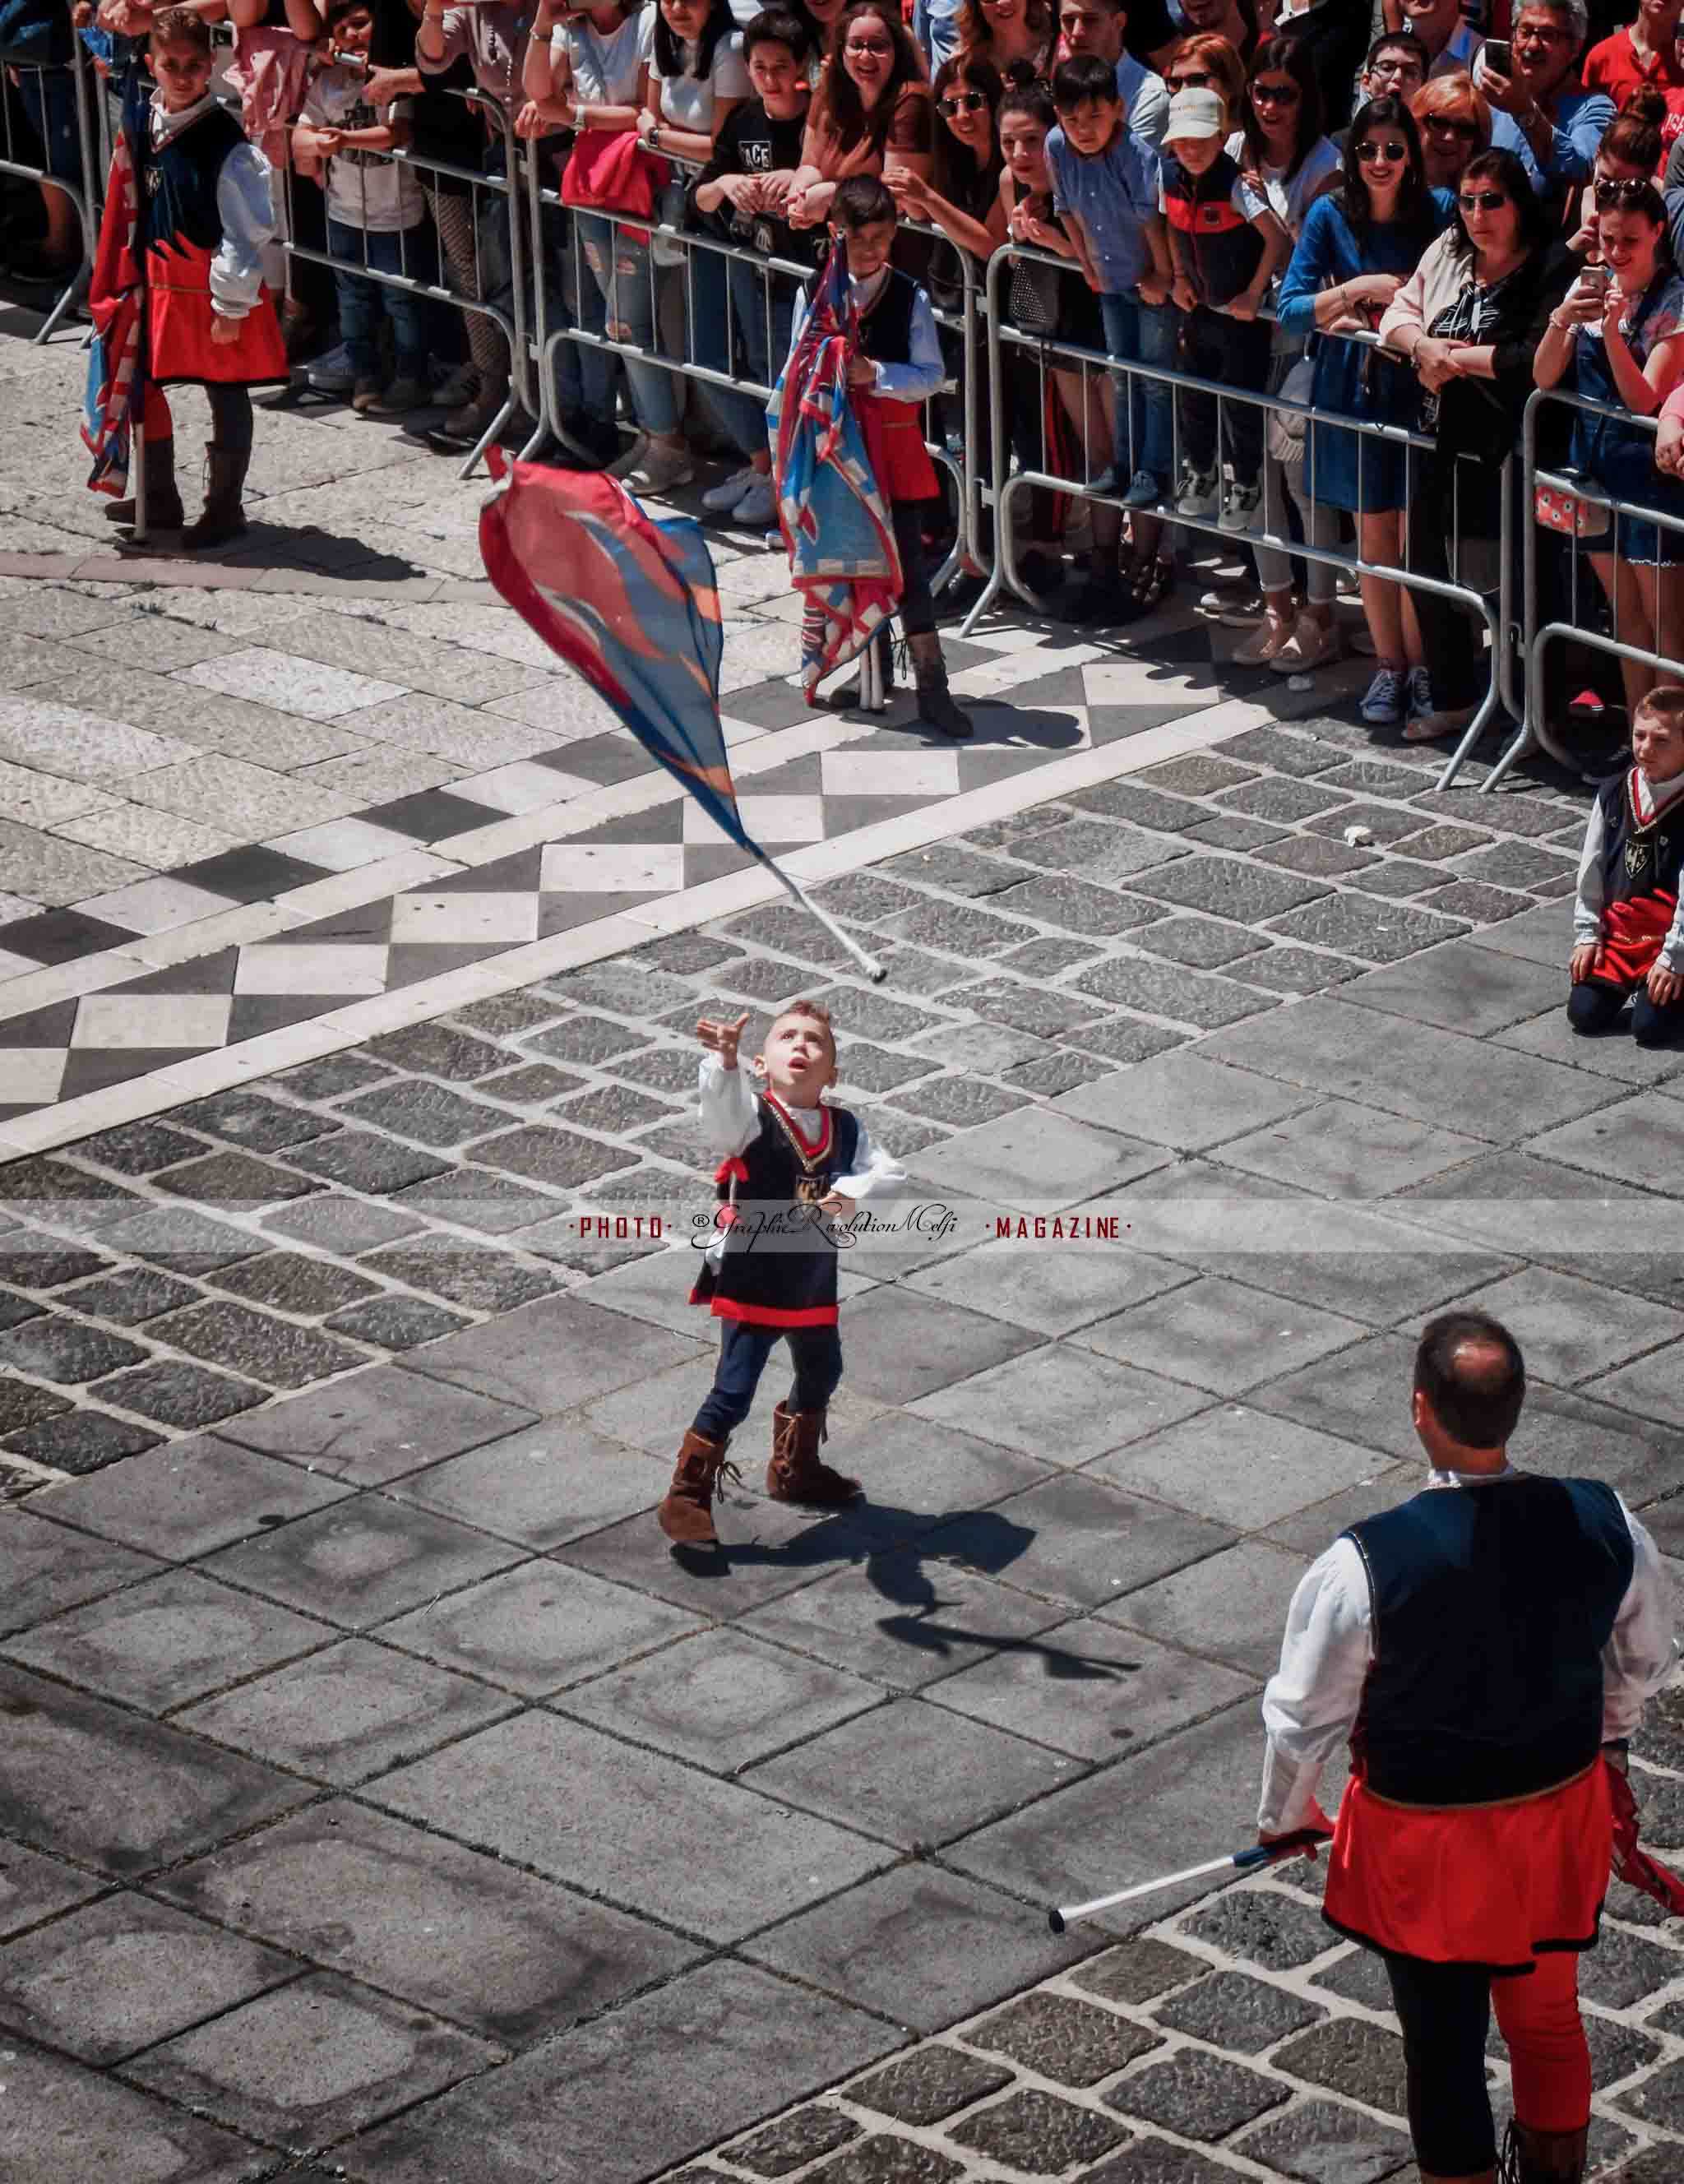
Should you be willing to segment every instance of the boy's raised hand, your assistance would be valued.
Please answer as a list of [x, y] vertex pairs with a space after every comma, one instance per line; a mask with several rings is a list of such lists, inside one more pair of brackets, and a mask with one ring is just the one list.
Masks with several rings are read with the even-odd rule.
[[702, 1019], [698, 1022], [697, 1035], [703, 1046], [720, 1057], [723, 1068], [728, 1072], [737, 1069], [739, 1042], [750, 1019], [749, 1012], [745, 1012], [733, 1022]]

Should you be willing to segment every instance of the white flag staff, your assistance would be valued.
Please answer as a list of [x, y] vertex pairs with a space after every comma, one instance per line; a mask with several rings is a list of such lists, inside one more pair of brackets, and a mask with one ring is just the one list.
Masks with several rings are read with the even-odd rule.
[[1214, 1858], [1189, 1869], [1168, 1874], [1081, 1904], [1050, 1908], [1047, 1917], [1051, 1932], [1061, 1935], [1069, 1926], [1098, 1916], [1118, 1906], [1180, 1884], [1228, 1871], [1249, 1871], [1301, 1857], [1313, 1857], [1319, 1847], [1332, 1839], [1321, 1830], [1307, 1828], [1267, 1844], [1255, 1843], [1244, 1850]]

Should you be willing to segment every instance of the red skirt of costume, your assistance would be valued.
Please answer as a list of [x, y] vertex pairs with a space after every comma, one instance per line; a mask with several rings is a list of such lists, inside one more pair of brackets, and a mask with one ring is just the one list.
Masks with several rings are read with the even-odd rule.
[[1399, 1805], [1376, 1796], [1355, 1773], [1344, 1792], [1330, 1856], [1324, 1908], [1329, 1922], [1348, 1936], [1389, 1953], [1442, 1963], [1468, 1963], [1509, 1975], [1532, 1970], [1539, 1952], [1583, 1950], [1594, 1945], [1610, 1871], [1614, 1822], [1605, 1769], [1600, 1758], [1568, 1783], [1534, 1797], [1481, 1806], [1439, 1808]]
[[889, 399], [880, 395], [854, 390], [853, 402], [881, 494], [887, 502], [922, 501], [936, 498], [940, 491], [935, 471], [923, 438], [923, 404]]
[[226, 344], [212, 342], [210, 331], [215, 315], [209, 285], [210, 253], [178, 243], [149, 251], [146, 270], [149, 376], [156, 384], [203, 383], [252, 384], [287, 383], [290, 375], [275, 307], [265, 286], [239, 326], [238, 338]]
[[1603, 961], [1592, 977], [1593, 983], [1607, 983], [1629, 994], [1643, 983], [1659, 959], [1676, 911], [1676, 898], [1659, 890], [1653, 894], [1608, 903], [1603, 913]]

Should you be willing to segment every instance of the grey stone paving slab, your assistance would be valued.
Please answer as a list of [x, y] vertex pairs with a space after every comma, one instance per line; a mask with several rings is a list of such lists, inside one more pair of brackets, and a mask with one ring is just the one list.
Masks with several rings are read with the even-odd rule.
[[906, 1287], [1053, 1336], [1067, 1334], [1085, 1323], [1194, 1279], [1191, 1269], [1127, 1248], [1083, 1251], [1027, 1249], [1009, 1240], [989, 1244], [943, 1264], [921, 1269], [908, 1278]]
[[883, 1702], [880, 1691], [845, 1672], [811, 1661], [737, 1628], [700, 1632], [568, 1692], [555, 1702], [566, 1714], [717, 1773], [734, 1775], [774, 1751], [802, 1741]]
[[[1256, 1686], [1252, 1677], [1175, 1649], [1121, 1632], [1094, 1618], [1060, 1625], [1040, 1635], [1032, 1647], [1001, 1648], [990, 1658], [945, 1680], [931, 1696], [933, 1702], [1084, 1759], [1108, 1761], [1126, 1745], [1140, 1745], [1233, 1704]], [[1160, 1587], [1134, 1596], [1149, 1602]], [[1202, 1637], [1206, 1651], [1218, 1650]]]
[[[1503, 1320], [1522, 1347], [1530, 1376], [1567, 1387], [1608, 1373], [1639, 1351], [1656, 1351], [1661, 1354], [1653, 1360], [1656, 1394], [1676, 1373], [1681, 1356], [1666, 1352], [1684, 1334], [1684, 1313], [1543, 1268], [1533, 1267], [1458, 1301], [1458, 1306], [1486, 1312]], [[1603, 1384], [1593, 1391], [1605, 1400], [1620, 1400], [1609, 1385]]]
[[1365, 1330], [1360, 1323], [1300, 1305], [1288, 1312], [1274, 1299], [1232, 1282], [1205, 1279], [1186, 1288], [1174, 1290], [1079, 1331], [1075, 1340], [1119, 1361], [1225, 1396], [1235, 1396], [1361, 1339]]
[[[908, 1697], [862, 1714], [744, 1772], [748, 1785], [852, 1828], [860, 1829], [908, 1849], [949, 1841], [1072, 1778], [1072, 1760], [989, 1725]], [[1002, 1653], [1011, 1643], [1003, 1637], [995, 1642]]]
[[[356, 2176], [375, 2184], [435, 2184], [441, 2170], [489, 2184], [635, 2184], [806, 2092], [814, 2081], [855, 2070], [900, 2044], [903, 2036], [855, 2008], [800, 1990], [742, 1964], [717, 1963], [691, 1972], [555, 2042], [350, 2143], [340, 2156]], [[650, 2067], [647, 2098], [629, 2098], [624, 2059], [629, 2054], [661, 2059]]]
[[6, 1771], [0, 1781], [0, 1825], [7, 1832], [120, 1878], [150, 1872], [302, 1802], [306, 1789], [248, 1759], [216, 1752], [199, 1741], [14, 1669], [0, 1669], [0, 1702], [8, 1719]]
[[1006, 2086], [1012, 2075], [998, 2064], [944, 2043], [931, 2043], [895, 2060], [847, 2087], [848, 2097], [855, 2104], [900, 2122], [927, 2128]]
[[178, 1718], [184, 1726], [280, 1766], [339, 1786], [363, 1780], [510, 1711], [513, 1702], [476, 1682], [382, 1646], [354, 1639], [243, 1684], [238, 1689], [185, 1710]]
[[0, 2023], [97, 2064], [115, 2061], [298, 1975], [294, 1960], [128, 1891], [81, 1908], [10, 1943], [0, 1957]]
[[233, 1591], [193, 1571], [172, 1571], [86, 1605], [8, 1642], [8, 1657], [76, 1685], [128, 1702], [148, 1713], [162, 1713], [332, 1639], [332, 1628]]
[[1304, 2184], [1378, 2184], [1380, 2179], [1399, 2175], [1409, 2158], [1409, 2142], [1403, 2133], [1372, 2121], [1359, 2112], [1321, 2100], [1302, 2104], [1246, 2135], [1235, 2147], [1254, 2160], [1273, 2165]]
[[1666, 1348], [1589, 1384], [1586, 1393], [1672, 1426], [1679, 1418], [1679, 1370], [1684, 1357], [1676, 1341]]
[[[1075, 1934], [1056, 1938], [1011, 1898], [961, 1876], [917, 1863], [899, 1867], [775, 1927], [747, 1945], [750, 1958], [922, 2032], [934, 2031], [1092, 1952], [1092, 1937]], [[942, 1946], [932, 1950], [928, 1936], [939, 1931]]]
[[1026, 1995], [979, 2025], [967, 2028], [966, 2038], [972, 2046], [1004, 2055], [1057, 2083], [1082, 2087], [1092, 2086], [1163, 2042], [1160, 2037], [1109, 2010], [1099, 2008], [1073, 1996], [1041, 1990]]
[[1062, 1474], [976, 1517], [956, 1517], [929, 1535], [931, 1550], [964, 1554], [967, 1542], [980, 1531], [985, 1541], [1005, 1524], [1029, 1534], [1006, 1574], [1012, 1585], [1078, 1607], [1092, 1608], [1219, 1550], [1234, 1537], [1229, 1528], [1124, 1496], [1085, 1474]]
[[161, 1565], [152, 1557], [44, 1520], [47, 1503], [43, 1497], [36, 1508], [9, 1511], [0, 1523], [0, 1629], [19, 1630], [75, 1604], [160, 1572]]
[[681, 1970], [698, 1952], [661, 1929], [360, 1804], [337, 1800], [313, 1808], [168, 1876], [158, 1892], [226, 1925], [434, 2011], [507, 2046], [525, 2046]]
[[267, 1400], [268, 1391], [255, 1383], [192, 1363], [159, 1360], [114, 1374], [96, 1385], [94, 1392], [108, 1401], [165, 1424], [187, 1430], [211, 1426]]
[[1332, 1100], [1311, 1106], [1222, 1146], [1221, 1161], [1254, 1174], [1345, 1199], [1379, 1199], [1478, 1156], [1486, 1149], [1480, 1140], [1422, 1122], [1343, 1100]]
[[1100, 1613], [1105, 1619], [1123, 1623], [1170, 1646], [1192, 1646], [1228, 1662], [1259, 1683], [1273, 1672], [1280, 1659], [1280, 1637], [1292, 1593], [1308, 1563], [1307, 1559], [1263, 1542], [1247, 1540], [1134, 1593]]
[[1290, 2086], [1226, 2059], [1187, 2047], [1165, 2060], [1149, 2060], [1107, 2090], [1105, 2101], [1124, 2116], [1163, 2126], [1207, 2143], [1219, 2141], [1291, 2099]]
[[948, 1144], [914, 1156], [912, 1165], [918, 1179], [945, 1190], [1000, 1201], [1001, 1206], [1045, 1212], [1104, 1195], [1122, 1184], [1162, 1165], [1164, 1156], [1158, 1148], [1097, 1130], [1057, 1111], [1023, 1110], [963, 1134]]
[[669, 1552], [650, 1518], [641, 1514], [556, 1548], [554, 1559], [715, 1620], [728, 1621], [845, 1565], [865, 1563], [873, 1549], [867, 1536], [842, 1515], [818, 1523], [810, 1510], [772, 1502], [729, 1487], [715, 1496], [715, 1515], [721, 1546], [703, 1554]]
[[881, 1403], [907, 1405], [1034, 1349], [1040, 1338], [955, 1306], [903, 1290], [877, 1290], [859, 1301], [849, 1312], [849, 1384]]
[[585, 1680], [700, 1627], [695, 1618], [654, 1600], [547, 1560], [534, 1560], [383, 1625], [380, 1639], [433, 1661], [461, 1669], [521, 1696], [537, 1697]]
[[867, 1418], [850, 1418], [833, 1431], [824, 1450], [828, 1462], [862, 1479], [866, 1500], [850, 1509], [848, 1520], [880, 1550], [901, 1540], [914, 1540], [959, 1510], [984, 1508], [1039, 1482], [1046, 1475], [1046, 1464], [915, 1412], [887, 1411]]
[[961, 1429], [968, 1424], [985, 1425], [990, 1437], [1046, 1462], [1077, 1465], [1203, 1407], [1207, 1396], [1147, 1371], [1095, 1354], [1092, 1347], [1061, 1345], [1046, 1346], [1027, 1359], [1014, 1359], [918, 1401], [917, 1413]]
[[1101, 2116], [1092, 2109], [1062, 2100], [1038, 2087], [1018, 2091], [952, 2126], [949, 2134], [955, 2142], [1018, 2170], [1044, 2176], [1057, 2176], [1111, 2151], [1129, 2135], [1126, 2127]]
[[108, 1884], [45, 1854], [8, 1843], [0, 1852], [0, 1936], [8, 1936], [54, 1916], [99, 1893]]
[[363, 1494], [218, 1554], [204, 1565], [209, 1573], [349, 1629], [360, 1630], [416, 1606], [421, 1601], [474, 1582], [521, 1558], [522, 1552], [425, 1511]]
[[493, 1323], [430, 1345], [413, 1360], [415, 1372], [494, 1400], [520, 1405], [533, 1414], [547, 1416], [703, 1354], [701, 1346], [570, 1296], [544, 1299]]
[[1375, 901], [1357, 892], [1336, 894], [1271, 922], [1270, 930], [1291, 940], [1308, 943], [1376, 963], [1392, 963], [1465, 932], [1465, 924], [1436, 912], [1393, 900]]
[[1232, 1970], [1214, 1972], [1207, 1978], [1160, 2003], [1152, 2013], [1160, 2023], [1212, 2045], [1254, 2054], [1321, 2019], [1325, 2014], [1319, 2006], [1291, 1991]]
[[481, 1732], [383, 1780], [366, 1793], [381, 1804], [626, 1907], [648, 1902], [647, 1877], [658, 1854], [677, 1835], [691, 1845], [691, 1857], [678, 1872], [666, 1861], [661, 1917], [678, 1927], [720, 1941], [738, 1939], [767, 1923], [767, 1906], [792, 1907], [844, 1888], [886, 1862], [883, 1848], [728, 1783], [717, 1781], [672, 1759], [633, 1748], [588, 1727], [533, 1713]]
[[25, 2046], [7, 2065], [4, 2116], [0, 2118], [0, 2159], [4, 2159], [8, 2184], [63, 2184], [66, 2177], [94, 2175], [144, 2177], [148, 2184], [244, 2184], [272, 2173], [274, 2154], [64, 2058]]
[[440, 1384], [396, 1365], [351, 1376], [329, 1390], [298, 1397], [231, 1423], [224, 1437], [312, 1468], [316, 1474], [361, 1484], [380, 1484], [529, 1425], [533, 1410], [491, 1396]]
[[1391, 1473], [1391, 1459], [1285, 1419], [1235, 1402], [1207, 1410], [1087, 1467], [1093, 1473], [1129, 1492], [1140, 1493], [1245, 1529], [1263, 1529], [1328, 1501], [1334, 1493]]
[[1479, 1036], [1503, 1030], [1548, 1006], [1561, 1006], [1564, 984], [1561, 965], [1547, 968], [1469, 941], [1453, 941], [1443, 949], [1363, 976], [1343, 988], [1341, 999], [1445, 1029]]
[[126, 2069], [126, 2078], [237, 2129], [289, 2146], [319, 2146], [500, 2060], [501, 2050], [361, 1986], [330, 1975], [315, 1974], [164, 2044]]
[[164, 1445], [90, 1478], [54, 1490], [42, 1509], [71, 1524], [175, 1560], [188, 1559], [339, 1501], [346, 1490], [334, 1483], [209, 1436]]
[[[594, 1432], [577, 1412], [555, 1422], [526, 1429], [416, 1473], [392, 1487], [395, 1496], [537, 1549], [549, 1549], [656, 1505], [665, 1493], [669, 1470], [624, 1444]], [[705, 1391], [696, 1381], [691, 1408]]]
[[1645, 1091], [1626, 1100], [1606, 1115], [1589, 1115], [1531, 1139], [1529, 1149], [1537, 1156], [1605, 1176], [1611, 1167], [1623, 1183], [1676, 1196], [1684, 1194], [1684, 1102], [1657, 1091]]
[[1257, 1390], [1252, 1399], [1257, 1406], [1315, 1429], [1328, 1432], [1387, 1456], [1408, 1459], [1419, 1452], [1406, 1400], [1413, 1371], [1414, 1346], [1397, 1335], [1374, 1336]]
[[1163, 1056], [1062, 1096], [1054, 1110], [1185, 1152], [1200, 1150], [1279, 1120], [1306, 1104], [1303, 1095], [1244, 1071], [1215, 1066], [1197, 1051]]

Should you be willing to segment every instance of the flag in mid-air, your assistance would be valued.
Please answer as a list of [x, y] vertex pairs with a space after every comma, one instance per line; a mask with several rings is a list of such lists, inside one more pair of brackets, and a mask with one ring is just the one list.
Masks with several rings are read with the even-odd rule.
[[903, 585], [889, 510], [879, 489], [867, 436], [850, 398], [847, 365], [858, 350], [857, 316], [849, 296], [845, 251], [834, 248], [775, 391], [767, 413], [782, 529], [790, 562], [792, 583], [806, 601], [801, 632], [801, 670], [806, 694], [811, 702], [823, 676], [856, 655], [892, 616]]

